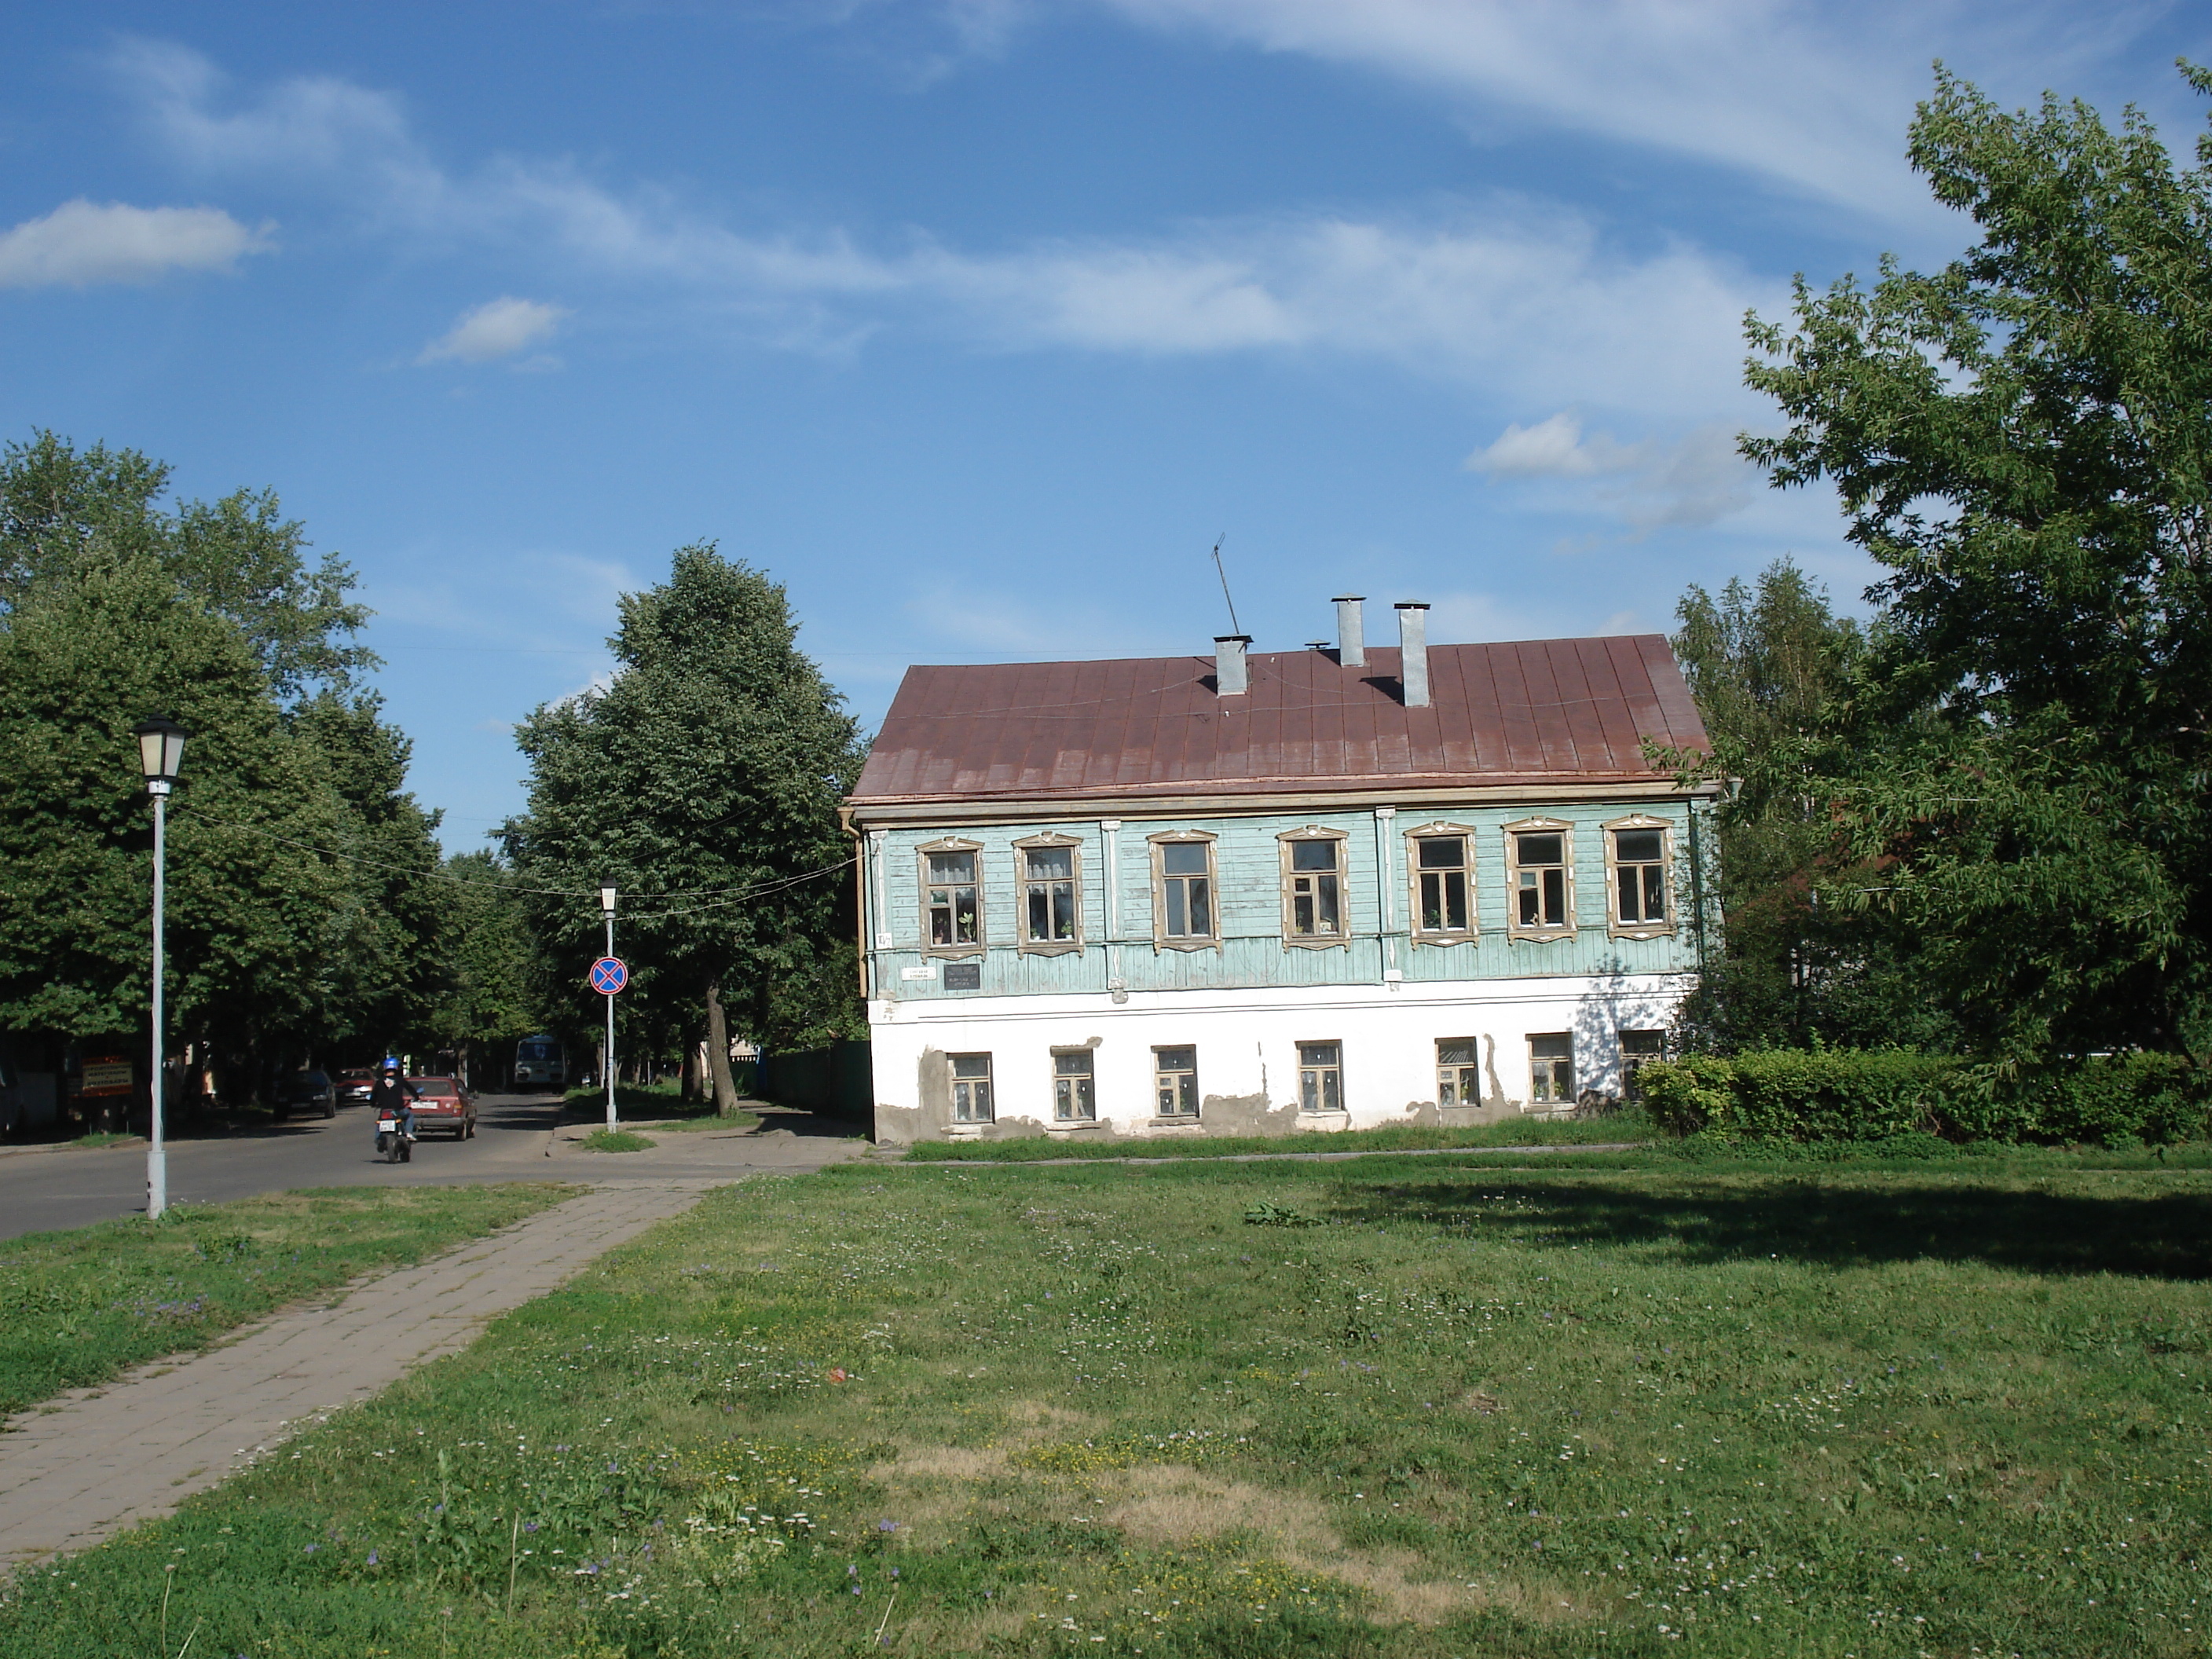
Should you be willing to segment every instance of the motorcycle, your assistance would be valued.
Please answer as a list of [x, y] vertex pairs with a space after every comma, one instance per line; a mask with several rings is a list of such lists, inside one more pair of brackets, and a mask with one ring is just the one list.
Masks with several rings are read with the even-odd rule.
[[399, 1115], [386, 1109], [377, 1119], [375, 1143], [376, 1151], [390, 1163], [411, 1162], [411, 1147], [416, 1137], [411, 1127], [403, 1128]]

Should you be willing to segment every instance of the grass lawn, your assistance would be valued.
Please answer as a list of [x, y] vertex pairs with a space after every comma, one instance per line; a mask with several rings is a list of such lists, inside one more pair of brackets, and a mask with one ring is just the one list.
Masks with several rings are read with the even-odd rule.
[[582, 1149], [594, 1152], [618, 1153], [639, 1152], [651, 1149], [656, 1144], [653, 1139], [626, 1129], [608, 1130], [601, 1127], [581, 1138], [578, 1144]]
[[1031, 1163], [1079, 1158], [1178, 1158], [1283, 1154], [1287, 1152], [1315, 1153], [1425, 1151], [1540, 1145], [1584, 1145], [1656, 1140], [1661, 1133], [1639, 1108], [1588, 1118], [1559, 1120], [1528, 1119], [1479, 1127], [1398, 1127], [1288, 1136], [1200, 1136], [1176, 1133], [1133, 1138], [1036, 1134], [1004, 1140], [921, 1141], [908, 1147], [907, 1162]]
[[2206, 1376], [2212, 1358], [2212, 1172], [2201, 1152], [2160, 1170], [2139, 1155], [1779, 1167], [1628, 1154], [969, 1170], [853, 1165], [720, 1191], [434, 1365], [162, 1522], [19, 1582], [0, 1608], [0, 1653], [55, 1659], [157, 1651], [225, 1656], [1006, 1655], [1214, 1656], [1998, 1655], [2202, 1655], [2212, 1601]]
[[[762, 1121], [758, 1115], [744, 1109], [726, 1116], [717, 1115], [711, 1098], [687, 1102], [682, 1098], [680, 1088], [675, 1085], [617, 1085], [617, 1104], [619, 1121], [626, 1125], [635, 1122], [648, 1124], [656, 1133], [726, 1130], [743, 1131], [757, 1127]], [[571, 1089], [565, 1097], [564, 1116], [570, 1122], [604, 1119], [605, 1089]]]
[[159, 1224], [135, 1218], [70, 1231], [26, 1235], [0, 1243], [0, 1414], [13, 1413], [66, 1389], [104, 1382], [131, 1365], [201, 1346], [242, 1322], [306, 1294], [334, 1286], [362, 1272], [410, 1264], [574, 1195], [573, 1186], [519, 1183], [511, 1185], [294, 1192], [217, 1205], [173, 1207]]

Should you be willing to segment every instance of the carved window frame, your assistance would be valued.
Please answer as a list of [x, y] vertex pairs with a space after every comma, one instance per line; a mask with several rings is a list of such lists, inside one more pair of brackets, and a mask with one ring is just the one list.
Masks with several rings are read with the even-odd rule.
[[[1186, 830], [1155, 833], [1146, 837], [1150, 864], [1155, 951], [1221, 951], [1223, 924], [1216, 834], [1206, 831]], [[1166, 847], [1193, 844], [1204, 846], [1211, 933], [1205, 936], [1170, 936], [1167, 930], [1167, 877], [1164, 866], [1163, 849]]]
[[[1014, 842], [1016, 896], [1015, 929], [1018, 951], [1024, 954], [1050, 956], [1083, 953], [1085, 944], [1083, 842], [1079, 837], [1055, 831], [1029, 836]], [[1030, 888], [1036, 884], [1028, 871], [1028, 853], [1034, 849], [1066, 849], [1070, 851], [1075, 934], [1072, 940], [1034, 940], [1028, 935]]]
[[[1607, 931], [1611, 937], [1626, 939], [1664, 938], [1675, 933], [1680, 900], [1674, 880], [1673, 823], [1664, 818], [1639, 811], [1601, 824], [1606, 858]], [[1663, 921], [1624, 922], [1620, 920], [1620, 872], [1621, 866], [1617, 854], [1616, 830], [1658, 830], [1662, 836], [1661, 866], [1665, 884], [1666, 918]]]
[[[956, 836], [941, 838], [916, 846], [917, 898], [921, 953], [926, 957], [951, 959], [982, 957], [987, 952], [988, 934], [983, 842]], [[933, 942], [930, 918], [929, 856], [945, 854], [968, 854], [974, 857], [977, 939], [971, 943], [938, 945]]]
[[[1577, 908], [1575, 876], [1577, 859], [1575, 825], [1565, 820], [1540, 814], [1502, 826], [1505, 851], [1508, 935], [1514, 939], [1542, 942], [1572, 938], [1577, 931]], [[1532, 866], [1535, 869], [1564, 868], [1564, 921], [1559, 923], [1522, 924], [1518, 901], [1520, 886], [1519, 835], [1527, 834], [1558, 834], [1562, 839], [1563, 866]]]
[[[1476, 942], [1480, 932], [1477, 850], [1479, 829], [1464, 823], [1438, 820], [1404, 831], [1406, 867], [1407, 873], [1407, 931], [1413, 944], [1442, 947]], [[1422, 876], [1418, 843], [1425, 840], [1455, 837], [1463, 840], [1467, 924], [1462, 929], [1425, 930], [1422, 926]]]
[[[1302, 828], [1278, 834], [1282, 941], [1288, 947], [1304, 949], [1348, 949], [1352, 933], [1352, 888], [1349, 866], [1351, 832], [1309, 823]], [[1293, 871], [1293, 848], [1326, 841], [1336, 844], [1336, 866], [1333, 874], [1337, 884], [1337, 929], [1332, 933], [1299, 934], [1294, 931], [1295, 881], [1301, 877], [1322, 873]]]

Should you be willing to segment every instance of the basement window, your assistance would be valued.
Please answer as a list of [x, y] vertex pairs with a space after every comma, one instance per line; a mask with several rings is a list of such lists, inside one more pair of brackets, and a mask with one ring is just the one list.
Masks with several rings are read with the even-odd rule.
[[1087, 1048], [1075, 1050], [1054, 1050], [1053, 1055], [1054, 1115], [1056, 1122], [1095, 1121], [1097, 1118], [1093, 1051]]
[[991, 1055], [987, 1053], [949, 1055], [952, 1074], [954, 1120], [958, 1122], [992, 1122], [994, 1116]]
[[1343, 1111], [1340, 1044], [1334, 1042], [1302, 1042], [1298, 1044], [1300, 1103], [1302, 1111], [1309, 1113], [1334, 1113]]
[[1642, 1097], [1638, 1074], [1644, 1065], [1665, 1059], [1665, 1033], [1663, 1030], [1624, 1030], [1619, 1033], [1622, 1056], [1622, 1080], [1624, 1097], [1632, 1102], [1641, 1102]]
[[1481, 1097], [1478, 1071], [1477, 1039], [1469, 1037], [1438, 1040], [1436, 1044], [1437, 1102], [1441, 1107], [1479, 1105]]
[[1575, 1104], [1576, 1095], [1571, 1032], [1530, 1035], [1528, 1039], [1531, 1060], [1532, 1104], [1553, 1107]]
[[1196, 1119], [1200, 1112], [1194, 1047], [1153, 1048], [1156, 1110], [1158, 1117]]

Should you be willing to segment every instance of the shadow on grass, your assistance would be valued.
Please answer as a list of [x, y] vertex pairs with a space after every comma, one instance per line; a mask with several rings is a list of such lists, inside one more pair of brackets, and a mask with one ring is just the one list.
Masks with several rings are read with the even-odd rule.
[[1935, 1259], [2051, 1274], [2111, 1273], [2180, 1280], [2212, 1279], [2212, 1196], [2188, 1193], [2111, 1197], [1961, 1184], [1846, 1185], [1813, 1179], [1760, 1179], [1685, 1190], [1584, 1179], [1571, 1184], [1522, 1179], [1502, 1171], [1476, 1182], [1406, 1182], [1356, 1191], [1335, 1209], [1339, 1218], [1360, 1223], [1415, 1223], [1558, 1245], [1665, 1248], [1698, 1263], [1776, 1257], [1838, 1267]]

